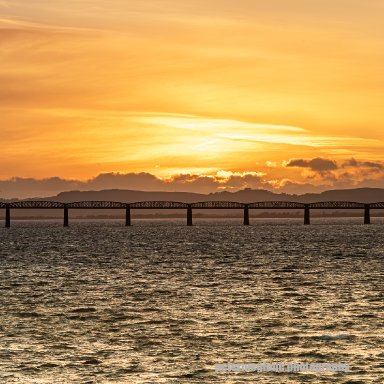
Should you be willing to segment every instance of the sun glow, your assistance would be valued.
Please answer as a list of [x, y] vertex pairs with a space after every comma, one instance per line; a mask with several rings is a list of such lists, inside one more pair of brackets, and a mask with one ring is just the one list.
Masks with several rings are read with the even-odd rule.
[[361, 163], [381, 161], [384, 147], [382, 100], [384, 53], [383, 9], [381, 2], [352, 0], [342, 7], [331, 0], [323, 0], [320, 5], [315, 2], [278, 0], [274, 1], [245, 0], [241, 2], [168, 0], [129, 1], [113, 0], [76, 1], [72, 0], [33, 1], [14, 0], [0, 3], [0, 101], [2, 150], [0, 177], [61, 177], [86, 179], [104, 172], [149, 172], [162, 178], [187, 172], [217, 177], [216, 172], [267, 172], [266, 179], [327, 183], [329, 175], [315, 175], [280, 165], [291, 158], [311, 159], [315, 157], [329, 158], [341, 164], [351, 158], [361, 159]]

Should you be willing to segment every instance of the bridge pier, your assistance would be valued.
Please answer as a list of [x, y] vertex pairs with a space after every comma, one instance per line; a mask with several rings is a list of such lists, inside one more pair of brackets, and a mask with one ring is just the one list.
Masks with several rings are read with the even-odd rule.
[[246, 226], [250, 225], [249, 214], [249, 207], [247, 206], [245, 206], [244, 211], [244, 225], [246, 225]]
[[64, 227], [68, 227], [69, 225], [69, 211], [67, 206], [65, 204], [64, 209]]
[[370, 205], [368, 204], [366, 204], [364, 210], [364, 224], [369, 225], [367, 224], [371, 224], [370, 211]]
[[9, 204], [8, 204], [6, 205], [6, 209], [5, 226], [6, 228], [10, 228], [11, 224], [10, 206]]
[[192, 226], [193, 224], [193, 218], [192, 207], [190, 206], [188, 206], [187, 211], [187, 226]]
[[310, 208], [309, 204], [306, 204], [304, 210], [304, 225], [310, 225]]
[[130, 207], [127, 207], [126, 210], [126, 224], [124, 225], [128, 226], [131, 226], [131, 212]]

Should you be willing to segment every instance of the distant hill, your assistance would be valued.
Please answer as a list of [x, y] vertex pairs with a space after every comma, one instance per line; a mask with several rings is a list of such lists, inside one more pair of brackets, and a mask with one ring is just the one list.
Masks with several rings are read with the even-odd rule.
[[[80, 201], [107, 201], [128, 202], [151, 201], [174, 201], [190, 203], [204, 201], [230, 201], [248, 203], [260, 201], [293, 201], [306, 203], [324, 201], [350, 201], [366, 203], [373, 202], [384, 202], [384, 189], [363, 188], [359, 189], [339, 190], [331, 190], [316, 194], [291, 195], [287, 194], [277, 194], [270, 191], [246, 189], [236, 192], [230, 192], [226, 191], [208, 194], [203, 194], [183, 192], [154, 192], [130, 190], [125, 190], [77, 191], [63, 192], [55, 196], [43, 198], [25, 199], [29, 200], [46, 200], [66, 203]], [[15, 218], [61, 218], [63, 213], [59, 210], [13, 210], [12, 215]], [[110, 218], [123, 217], [123, 212], [108, 209], [102, 210], [91, 210], [75, 210], [71, 212], [71, 217], [95, 218]], [[135, 217], [184, 217], [185, 213], [178, 210], [149, 210], [134, 213]], [[259, 210], [252, 215], [271, 217], [302, 217], [302, 211], [272, 210]], [[196, 217], [240, 216], [241, 211], [220, 209], [196, 213]], [[362, 214], [355, 210], [349, 211], [329, 211], [317, 210], [313, 215], [353, 216]]]
[[228, 199], [240, 202], [269, 201], [277, 200], [284, 201], [292, 201], [306, 203], [325, 201], [349, 201], [366, 203], [384, 201], [384, 189], [376, 188], [360, 188], [356, 189], [330, 190], [319, 193], [309, 193], [301, 195], [279, 194], [264, 190], [255, 190], [247, 189], [233, 193], [227, 192], [220, 192], [215, 194], [218, 200], [226, 200]]
[[287, 194], [279, 194], [264, 190], [258, 190], [246, 189], [236, 192], [230, 192], [226, 191], [208, 194], [202, 194], [183, 192], [152, 192], [128, 190], [77, 191], [59, 193], [61, 194], [48, 199], [63, 202], [67, 202], [89, 200], [100, 200], [130, 202], [159, 200], [160, 201], [178, 201], [191, 203], [201, 201], [233, 201], [240, 202], [271, 201], [277, 200], [284, 201], [294, 201], [306, 203], [320, 201], [353, 201], [366, 203], [371, 202], [384, 201], [384, 189], [372, 188], [362, 188], [358, 189], [338, 190], [331, 190], [316, 194], [293, 195]]
[[298, 197], [300, 202], [330, 201], [350, 201], [366, 203], [375, 202], [380, 202], [384, 201], [384, 189], [378, 188], [359, 188], [357, 189], [335, 190], [330, 190], [317, 194], [306, 194]]
[[77, 191], [63, 192], [58, 195], [44, 198], [28, 199], [26, 200], [44, 200], [64, 202], [85, 201], [112, 201], [127, 202], [150, 201], [177, 201], [190, 203], [202, 201], [233, 201], [247, 203], [259, 201], [293, 201], [307, 203], [321, 201], [350, 201], [366, 203], [384, 201], [384, 189], [376, 188], [360, 188], [356, 189], [330, 190], [315, 194], [313, 193], [300, 195], [280, 194], [265, 190], [260, 190], [246, 189], [236, 192], [230, 192], [226, 191], [207, 194], [203, 194], [184, 192], [154, 192], [130, 190], [122, 190], [118, 189], [95, 191]]

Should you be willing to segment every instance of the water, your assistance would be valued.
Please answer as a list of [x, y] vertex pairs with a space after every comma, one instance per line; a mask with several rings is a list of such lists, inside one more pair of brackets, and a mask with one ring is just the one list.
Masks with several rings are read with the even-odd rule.
[[[186, 227], [184, 221], [137, 221], [128, 229], [119, 222], [75, 222], [65, 230], [59, 222], [13, 222], [13, 228], [0, 230], [0, 383], [169, 383], [173, 384], [196, 383], [382, 383], [384, 375], [383, 330], [383, 294], [384, 226], [382, 222], [369, 226], [360, 225], [361, 219], [314, 220], [314, 225], [305, 228], [300, 220], [263, 220], [245, 228], [237, 221], [196, 220], [196, 227]], [[351, 373], [217, 373], [214, 364], [225, 362], [338, 362], [350, 364]]]

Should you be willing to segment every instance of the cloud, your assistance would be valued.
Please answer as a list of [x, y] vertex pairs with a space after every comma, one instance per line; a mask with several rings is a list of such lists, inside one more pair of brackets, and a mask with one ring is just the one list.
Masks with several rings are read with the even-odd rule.
[[192, 190], [198, 192], [204, 191], [207, 192], [211, 192], [219, 190], [240, 190], [246, 188], [263, 188], [268, 185], [262, 177], [265, 174], [257, 172], [242, 172], [220, 171], [213, 175], [182, 174], [174, 176], [165, 182], [171, 185], [175, 188], [179, 188], [180, 186], [184, 186], [188, 187], [188, 190]]
[[104, 173], [99, 175], [94, 178], [87, 181], [83, 183], [84, 187], [91, 189], [101, 190], [102, 189], [131, 189], [146, 190], [150, 189], [152, 190], [156, 189], [161, 190], [164, 186], [163, 181], [155, 176], [149, 173], [141, 172], [143, 173], [130, 173], [126, 174], [116, 173]]
[[[191, 173], [176, 174], [162, 178], [147, 172], [135, 173], [103, 173], [87, 180], [66, 179], [55, 177], [43, 179], [25, 178], [17, 177], [5, 180], [0, 180], [0, 199], [44, 197], [54, 196], [61, 192], [78, 190], [82, 191], [112, 189], [139, 190], [145, 191], [192, 192], [208, 194], [225, 190], [234, 192], [245, 188], [270, 190], [279, 193], [289, 193], [297, 194], [321, 192], [328, 189], [337, 189], [365, 187], [371, 187], [384, 188], [383, 172], [363, 173], [358, 169], [351, 169], [346, 172], [344, 167], [331, 171], [305, 170], [308, 174], [306, 181], [294, 180], [282, 177], [274, 177], [261, 172], [246, 172], [220, 171], [211, 174]], [[299, 164], [304, 164], [305, 160], [296, 159]]]
[[218, 190], [219, 182], [212, 176], [203, 175], [187, 174], [181, 174], [165, 180], [165, 189], [169, 190], [178, 191], [187, 191], [201, 193], [208, 193], [213, 192]]
[[360, 161], [353, 158], [343, 163], [343, 165], [341, 166], [346, 167], [361, 168], [359, 167], [367, 168], [371, 168], [379, 170], [384, 170], [384, 164], [376, 162], [366, 161]]
[[257, 189], [258, 188], [265, 188], [266, 184], [262, 177], [258, 174], [254, 173], [248, 174], [236, 174], [232, 175], [225, 181], [223, 189], [232, 189], [237, 190], [247, 188]]
[[336, 170], [338, 167], [336, 162], [332, 160], [320, 158], [315, 158], [311, 160], [299, 159], [295, 159], [289, 160], [286, 164], [287, 167], [295, 167], [308, 168], [316, 172], [324, 172]]
[[0, 198], [22, 198], [42, 196], [48, 196], [56, 194], [62, 191], [75, 190], [80, 189], [84, 185], [80, 181], [74, 180], [67, 180], [55, 177], [44, 179], [24, 178], [17, 177], [6, 180], [0, 180]]
[[278, 180], [272, 180], [268, 183], [273, 187], [273, 191], [281, 193], [282, 192], [290, 194], [295, 194], [299, 195], [307, 193], [317, 193], [322, 192], [330, 188], [330, 184], [317, 184], [317, 185], [309, 183], [302, 183], [293, 181], [289, 179], [282, 179]]
[[149, 173], [104, 173], [86, 181], [76, 180], [67, 180], [56, 177], [44, 179], [22, 178], [14, 178], [6, 180], [0, 180], [0, 198], [19, 198], [42, 197], [52, 196], [64, 191], [77, 190], [83, 191], [88, 190], [117, 189], [122, 189], [152, 191], [183, 191], [203, 193], [210, 193], [222, 190], [231, 190], [235, 191], [245, 188], [262, 188], [270, 186], [262, 178], [263, 173], [253, 172], [240, 172], [220, 171], [213, 175], [193, 174], [180, 174], [165, 178], [161, 178]]

